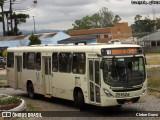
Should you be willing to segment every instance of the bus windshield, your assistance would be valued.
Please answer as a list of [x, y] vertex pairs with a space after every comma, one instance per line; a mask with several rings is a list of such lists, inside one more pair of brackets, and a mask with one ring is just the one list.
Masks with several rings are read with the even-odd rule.
[[109, 85], [113, 87], [130, 87], [138, 85], [140, 85], [144, 82], [145, 78], [145, 68], [144, 61], [143, 57], [125, 57], [123, 58], [117, 58], [103, 59], [104, 64], [103, 69], [103, 74], [104, 82]]

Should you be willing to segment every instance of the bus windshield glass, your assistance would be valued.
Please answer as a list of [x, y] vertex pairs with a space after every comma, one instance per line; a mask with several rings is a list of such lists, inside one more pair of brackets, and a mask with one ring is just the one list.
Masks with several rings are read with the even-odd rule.
[[123, 58], [117, 58], [103, 59], [103, 74], [104, 82], [109, 85], [113, 87], [130, 87], [138, 85], [140, 85], [144, 82], [145, 78], [145, 68], [144, 61], [143, 57], [125, 57]]

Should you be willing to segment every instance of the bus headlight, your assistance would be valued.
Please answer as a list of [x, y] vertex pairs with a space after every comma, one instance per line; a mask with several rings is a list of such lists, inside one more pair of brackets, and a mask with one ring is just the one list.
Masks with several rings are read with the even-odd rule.
[[143, 96], [146, 92], [147, 91], [147, 87], [144, 87], [143, 92], [142, 90], [142, 94]]
[[105, 89], [103, 89], [105, 94], [106, 94], [107, 97], [114, 97], [108, 90], [104, 88]]

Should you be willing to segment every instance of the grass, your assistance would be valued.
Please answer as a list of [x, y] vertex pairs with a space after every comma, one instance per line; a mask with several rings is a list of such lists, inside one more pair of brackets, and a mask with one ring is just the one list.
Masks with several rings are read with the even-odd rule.
[[12, 96], [4, 99], [0, 99], [0, 105], [4, 105], [13, 104], [17, 104], [21, 102], [21, 99], [17, 97]]
[[148, 87], [155, 89], [160, 90], [160, 78], [149, 78], [148, 81]]
[[40, 108], [36, 107], [30, 103], [27, 103], [27, 111], [38, 111], [39, 109]]
[[[160, 78], [149, 78], [148, 81], [148, 87], [155, 89], [160, 91]], [[148, 92], [149, 95], [152, 95], [158, 98], [159, 100], [160, 98], [160, 93], [154, 90], [149, 89]]]
[[146, 56], [147, 61], [147, 65], [160, 65], [160, 53], [147, 53]]
[[154, 56], [155, 57], [151, 57], [147, 58], [147, 65], [160, 65], [160, 57]]
[[153, 56], [160, 55], [160, 53], [146, 53], [146, 56]]

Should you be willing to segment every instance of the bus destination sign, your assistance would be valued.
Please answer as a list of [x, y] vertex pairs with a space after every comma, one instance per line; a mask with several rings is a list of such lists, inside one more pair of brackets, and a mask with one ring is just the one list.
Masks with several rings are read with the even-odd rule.
[[138, 54], [142, 53], [142, 50], [139, 48], [115, 48], [113, 49], [102, 49], [102, 54], [103, 56], [114, 55], [125, 55], [134, 54]]

